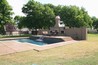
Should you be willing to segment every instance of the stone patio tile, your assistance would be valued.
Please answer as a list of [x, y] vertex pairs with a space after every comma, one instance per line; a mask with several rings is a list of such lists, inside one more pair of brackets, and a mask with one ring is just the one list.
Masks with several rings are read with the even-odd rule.
[[0, 46], [0, 55], [8, 54], [13, 53], [17, 52], [16, 51], [4, 45]]
[[29, 50], [33, 49], [33, 46], [30, 46], [23, 43], [24, 44], [20, 43], [11, 41], [11, 42], [2, 43], [5, 45], [13, 49], [17, 52], [19, 52]]
[[0, 46], [5, 46], [1, 43], [0, 41]]

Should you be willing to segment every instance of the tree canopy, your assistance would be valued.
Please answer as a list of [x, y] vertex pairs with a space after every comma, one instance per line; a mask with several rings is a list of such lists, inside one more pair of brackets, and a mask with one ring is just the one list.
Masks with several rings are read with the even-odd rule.
[[35, 29], [49, 28], [50, 27], [54, 25], [55, 23], [55, 16], [59, 15], [60, 16], [62, 21], [64, 21], [65, 25], [71, 28], [72, 27], [92, 27], [92, 22], [93, 22], [87, 11], [86, 12], [85, 8], [82, 7], [80, 8], [76, 6], [60, 6], [62, 5], [55, 6], [52, 4], [42, 4], [33, 0], [29, 0], [28, 3], [27, 3], [23, 6], [22, 11], [26, 16], [27, 17], [23, 18], [22, 23], [24, 23], [24, 26], [30, 29], [34, 28]]
[[17, 15], [14, 17], [15, 24], [19, 29], [24, 28], [22, 27], [26, 27], [25, 26], [24, 22], [25, 18], [26, 17]]
[[93, 24], [94, 29], [97, 29], [98, 32], [98, 18], [94, 17], [92, 17], [93, 22], [92, 26]]
[[60, 15], [61, 10], [63, 6], [60, 5], [56, 6], [52, 5], [54, 4], [44, 4], [44, 6], [46, 6], [50, 7], [53, 11], [55, 15], [56, 16]]
[[53, 11], [50, 7], [46, 6], [45, 6], [42, 4], [33, 0], [30, 0], [28, 3], [23, 6], [22, 11], [25, 15], [26, 13], [26, 18], [24, 22], [25, 22], [27, 27], [32, 29], [32, 28], [36, 29], [49, 28], [51, 26], [53, 26], [54, 22], [53, 18], [54, 20], [55, 18], [54, 19], [55, 16]]
[[92, 23], [92, 22], [91, 18], [85, 10], [84, 8], [79, 9], [81, 8], [74, 6], [63, 6], [63, 7], [60, 13], [61, 18], [64, 22], [66, 26], [71, 27], [90, 27]]
[[11, 15], [13, 14], [11, 6], [10, 6], [6, 0], [0, 0], [0, 33], [3, 33], [4, 35], [4, 25], [9, 22], [11, 22], [12, 18]]
[[49, 6], [54, 12], [56, 17], [57, 16], [59, 15], [60, 16], [62, 21], [64, 21], [65, 25], [71, 28], [72, 27], [92, 27], [92, 20], [90, 16], [88, 15], [87, 11], [84, 11], [86, 10], [82, 7], [80, 8], [76, 6], [60, 6], [62, 5], [55, 6], [52, 4], [46, 4], [43, 6]]

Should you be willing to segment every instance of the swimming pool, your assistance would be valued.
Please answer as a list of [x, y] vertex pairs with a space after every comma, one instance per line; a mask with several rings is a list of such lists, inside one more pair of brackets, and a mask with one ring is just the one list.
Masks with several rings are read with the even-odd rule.
[[38, 41], [29, 39], [17, 39], [14, 41], [17, 41], [23, 43], [29, 43], [38, 45], [43, 46], [41, 45], [45, 45], [47, 44], [42, 41]]
[[65, 41], [60, 38], [45, 38], [41, 40], [43, 41], [40, 41], [36, 40], [40, 38], [35, 39], [23, 38], [21, 39], [16, 39], [15, 41], [23, 43], [28, 43], [35, 44], [41, 46], [49, 44], [52, 44], [60, 42], [64, 42]]
[[[64, 38], [58, 37], [59, 38], [55, 37], [46, 37], [42, 38], [37, 36], [33, 36], [29, 38], [12, 38], [0, 40], [1, 41], [14, 41], [22, 43], [26, 43], [33, 44], [41, 46], [51, 44], [62, 42], [65, 42]], [[37, 39], [42, 39], [42, 41], [38, 41]]]

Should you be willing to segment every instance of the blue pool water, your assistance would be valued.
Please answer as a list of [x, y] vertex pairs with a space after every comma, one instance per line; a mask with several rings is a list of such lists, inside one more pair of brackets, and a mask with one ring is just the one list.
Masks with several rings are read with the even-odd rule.
[[17, 39], [16, 41], [24, 43], [25, 42], [38, 45], [43, 46], [41, 45], [46, 45], [46, 43], [39, 41], [41, 42], [37, 41], [28, 39]]

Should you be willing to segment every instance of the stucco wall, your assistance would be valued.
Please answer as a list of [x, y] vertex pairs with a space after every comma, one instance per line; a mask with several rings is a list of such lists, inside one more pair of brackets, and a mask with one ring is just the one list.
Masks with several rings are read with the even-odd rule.
[[86, 28], [69, 28], [71, 29], [67, 29], [63, 30], [65, 31], [65, 36], [70, 36], [75, 39], [84, 40], [88, 39], [87, 38], [87, 32]]

